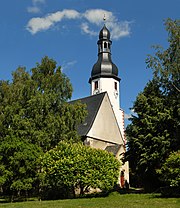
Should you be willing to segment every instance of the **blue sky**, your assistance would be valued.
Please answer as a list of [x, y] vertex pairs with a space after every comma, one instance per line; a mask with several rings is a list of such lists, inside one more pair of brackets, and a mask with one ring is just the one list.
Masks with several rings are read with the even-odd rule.
[[169, 17], [175, 19], [179, 19], [180, 0], [98, 0], [1, 0], [0, 5], [0, 80], [11, 80], [11, 73], [19, 66], [24, 66], [29, 70], [46, 55], [56, 60], [58, 65], [62, 67], [63, 71], [70, 79], [74, 89], [73, 95], [72, 99], [88, 96], [90, 95], [90, 87], [88, 83], [92, 67], [97, 59], [97, 46], [98, 34], [103, 25], [103, 15], [106, 14], [106, 24], [110, 31], [113, 43], [112, 48], [112, 60], [118, 66], [121, 79], [121, 106], [127, 115], [130, 115], [130, 110], [137, 95], [143, 89], [145, 85], [152, 76], [152, 71], [146, 68], [145, 60], [148, 54], [153, 54], [152, 45], [159, 44], [166, 48], [167, 46], [167, 34], [163, 24], [163, 20]]

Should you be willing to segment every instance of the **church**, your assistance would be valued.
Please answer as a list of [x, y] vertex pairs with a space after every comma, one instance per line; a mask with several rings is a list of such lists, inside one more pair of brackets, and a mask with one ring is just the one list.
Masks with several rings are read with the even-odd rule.
[[[107, 151], [113, 153], [115, 157], [119, 160], [121, 160], [122, 155], [126, 150], [126, 144], [124, 124], [124, 111], [120, 107], [120, 79], [118, 75], [118, 69], [116, 65], [112, 62], [111, 55], [111, 48], [112, 42], [110, 39], [110, 33], [105, 24], [104, 27], [100, 30], [99, 35], [99, 39], [97, 43], [98, 47], [98, 60], [94, 65], [92, 69], [91, 74], [89, 81], [91, 92], [90, 96], [83, 98], [79, 99], [82, 103], [86, 104], [87, 108], [88, 114], [83, 123], [78, 126], [78, 132], [84, 142], [84, 144], [96, 148], [102, 149]], [[123, 181], [129, 182], [129, 171], [128, 162], [121, 166], [121, 167], [119, 181], [120, 186], [123, 187], [124, 186]], [[120, 180], [123, 175], [123, 180]], [[75, 100], [70, 103], [76, 102]]]

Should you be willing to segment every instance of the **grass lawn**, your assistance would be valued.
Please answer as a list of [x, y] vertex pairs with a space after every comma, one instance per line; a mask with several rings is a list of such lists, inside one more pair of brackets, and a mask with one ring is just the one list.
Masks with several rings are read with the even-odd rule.
[[30, 201], [26, 202], [6, 203], [0, 203], [0, 208], [2, 207], [7, 208], [180, 208], [180, 199], [178, 198], [163, 198], [157, 197], [160, 195], [144, 194], [121, 194], [114, 192], [115, 193], [111, 193], [108, 197], [98, 198], [94, 198], [72, 199], [63, 200], [51, 201]]

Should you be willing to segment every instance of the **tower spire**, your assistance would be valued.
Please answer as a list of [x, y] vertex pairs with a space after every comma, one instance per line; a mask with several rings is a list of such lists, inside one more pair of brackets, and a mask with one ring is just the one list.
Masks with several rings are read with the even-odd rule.
[[100, 29], [99, 35], [99, 39], [97, 43], [98, 45], [98, 59], [96, 63], [94, 65], [91, 72], [91, 76], [89, 80], [90, 85], [92, 81], [98, 78], [104, 77], [109, 78], [113, 78], [119, 82], [120, 80], [120, 78], [118, 76], [118, 69], [116, 65], [112, 62], [111, 55], [111, 46], [112, 42], [110, 39], [110, 33], [105, 24], [101, 30]]
[[104, 22], [105, 24], [106, 19], [106, 15], [105, 13], [103, 18]]

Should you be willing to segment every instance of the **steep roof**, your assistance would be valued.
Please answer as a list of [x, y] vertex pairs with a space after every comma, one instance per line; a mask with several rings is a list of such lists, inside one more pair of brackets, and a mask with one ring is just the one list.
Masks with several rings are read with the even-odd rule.
[[102, 93], [90, 96], [76, 100], [69, 102], [72, 104], [76, 102], [77, 101], [81, 101], [82, 103], [87, 105], [87, 109], [88, 113], [87, 117], [86, 117], [84, 122], [78, 126], [78, 131], [79, 135], [83, 136], [87, 135], [93, 123], [96, 116], [101, 105], [103, 99], [106, 93], [107, 92], [104, 92]]
[[99, 39], [110, 39], [110, 32], [107, 28], [105, 24], [104, 27], [100, 30], [99, 35]]

